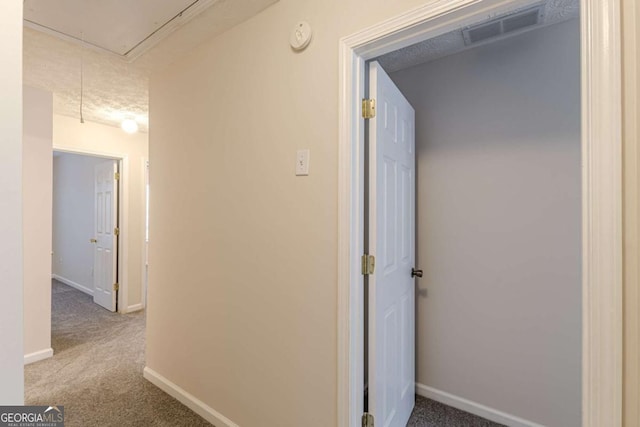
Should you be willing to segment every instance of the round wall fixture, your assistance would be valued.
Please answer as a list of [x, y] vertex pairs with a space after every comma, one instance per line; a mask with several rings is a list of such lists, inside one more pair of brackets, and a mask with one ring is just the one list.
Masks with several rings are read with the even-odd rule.
[[300, 51], [304, 49], [308, 46], [310, 42], [312, 37], [312, 32], [311, 27], [306, 21], [302, 21], [297, 23], [292, 32], [290, 38], [290, 43], [293, 49], [297, 51]]

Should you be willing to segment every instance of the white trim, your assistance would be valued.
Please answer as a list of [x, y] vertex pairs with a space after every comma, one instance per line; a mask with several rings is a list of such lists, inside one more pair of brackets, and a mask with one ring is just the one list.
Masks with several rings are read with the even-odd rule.
[[59, 146], [54, 144], [52, 149], [54, 153], [55, 152], [74, 154], [85, 155], [95, 157], [99, 157], [107, 159], [119, 160], [128, 156], [121, 153], [109, 152], [98, 150], [94, 150], [79, 148], [68, 148], [63, 146]]
[[623, 359], [622, 242], [622, 102], [621, 76], [622, 70], [620, 0], [581, 0], [582, 88], [583, 235], [583, 394], [583, 426], [622, 426], [622, 363]]
[[623, 7], [624, 51], [624, 114], [624, 172], [625, 176], [624, 191], [624, 237], [625, 241], [624, 256], [624, 301], [625, 329], [624, 346], [625, 356], [623, 369], [624, 369], [623, 419], [627, 426], [640, 426], [640, 408], [638, 404], [640, 400], [640, 333], [640, 271], [638, 263], [640, 243], [639, 224], [640, 216], [638, 186], [640, 181], [639, 168], [640, 153], [638, 145], [640, 133], [637, 118], [640, 111], [638, 102], [640, 69], [639, 64], [640, 54], [640, 29], [637, 23], [639, 9], [636, 0], [623, 0]]
[[142, 255], [141, 259], [142, 268], [141, 279], [142, 277], [141, 298], [143, 308], [146, 308], [147, 303], [148, 281], [148, 243], [146, 239], [146, 231], [148, 226], [146, 214], [149, 207], [147, 205], [147, 187], [149, 184], [149, 171], [148, 166], [149, 162], [148, 158], [142, 158], [142, 171], [143, 193], [142, 225], [143, 223], [142, 236], [143, 241], [142, 246]]
[[486, 419], [491, 421], [511, 427], [543, 427], [542, 425], [518, 417], [466, 399], [454, 395], [422, 384], [416, 383], [416, 394], [421, 396], [461, 410], [466, 412]]
[[142, 310], [144, 309], [144, 305], [142, 303], [138, 303], [127, 307], [125, 312], [123, 313], [131, 313]]
[[179, 401], [209, 422], [220, 427], [224, 426], [229, 427], [237, 427], [239, 426], [212, 408], [169, 380], [146, 366], [143, 372], [143, 377], [165, 392]]
[[353, 105], [356, 93], [363, 93], [364, 85], [359, 79], [364, 61], [355, 55], [349, 43], [342, 41], [340, 47], [340, 90], [339, 143], [338, 238], [338, 343], [338, 388], [337, 392], [338, 408], [338, 427], [358, 426], [358, 419], [363, 411], [362, 387], [363, 381], [363, 369], [358, 369], [357, 360], [363, 360], [363, 343], [359, 338], [363, 335], [363, 298], [360, 291], [363, 287], [363, 279], [360, 273], [360, 257], [363, 253], [363, 207], [364, 183], [361, 178], [364, 170], [364, 137], [358, 117], [358, 109]]
[[130, 199], [129, 191], [130, 185], [130, 162], [128, 156], [124, 156], [121, 160], [119, 167], [120, 176], [119, 185], [119, 229], [120, 227], [118, 262], [118, 282], [120, 286], [118, 293], [118, 312], [124, 312], [129, 305], [128, 301], [129, 299], [129, 251], [130, 219], [129, 199]]
[[[583, 229], [583, 373], [582, 383], [583, 403], [583, 427], [609, 426], [621, 426], [622, 402], [622, 221], [621, 83], [620, 0], [581, 0], [582, 79]], [[342, 39], [339, 45], [339, 136], [338, 301], [338, 397], [337, 425], [341, 427], [357, 426], [362, 412], [362, 278], [359, 273], [362, 235], [363, 190], [362, 167], [363, 132], [358, 103], [364, 96], [364, 61], [438, 35], [473, 22], [479, 16], [487, 17], [532, 4], [538, 0], [432, 0], [420, 7]]]
[[52, 348], [42, 350], [24, 355], [24, 365], [32, 364], [33, 363], [53, 357], [54, 352]]
[[55, 274], [52, 274], [52, 278], [63, 283], [80, 291], [91, 296], [93, 296], [93, 290], [85, 286], [73, 281]]

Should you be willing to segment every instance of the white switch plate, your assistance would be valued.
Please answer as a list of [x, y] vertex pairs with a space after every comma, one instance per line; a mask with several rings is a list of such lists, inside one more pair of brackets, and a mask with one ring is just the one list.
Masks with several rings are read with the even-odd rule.
[[310, 149], [302, 149], [297, 151], [296, 162], [296, 176], [305, 176], [309, 175], [309, 167]]

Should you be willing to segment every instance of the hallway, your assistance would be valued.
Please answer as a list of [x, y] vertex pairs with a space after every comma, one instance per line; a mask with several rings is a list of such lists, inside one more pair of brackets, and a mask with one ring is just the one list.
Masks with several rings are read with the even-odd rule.
[[25, 403], [29, 405], [61, 405], [65, 407], [66, 425], [70, 427], [117, 426], [211, 426], [205, 420], [143, 378], [145, 337], [145, 313], [141, 312], [124, 315], [113, 314], [93, 303], [90, 296], [54, 280], [52, 284], [52, 346], [54, 350], [53, 358], [25, 366]]
[[[60, 405], [65, 407], [66, 426], [70, 427], [115, 426], [172, 426], [212, 426], [208, 422], [143, 378], [145, 334], [145, 313], [141, 312], [124, 315], [114, 314], [93, 303], [90, 296], [53, 279], [52, 284], [52, 343], [54, 351], [53, 358], [25, 366], [25, 400], [27, 405]], [[416, 397], [416, 406], [408, 427], [493, 427], [499, 425], [422, 397]]]

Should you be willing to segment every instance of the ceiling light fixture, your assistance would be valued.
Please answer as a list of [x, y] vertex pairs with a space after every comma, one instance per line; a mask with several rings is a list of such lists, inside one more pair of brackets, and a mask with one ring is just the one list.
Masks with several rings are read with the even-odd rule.
[[126, 132], [127, 133], [132, 134], [137, 132], [139, 127], [136, 121], [132, 119], [126, 119], [122, 121], [121, 126], [122, 130]]

